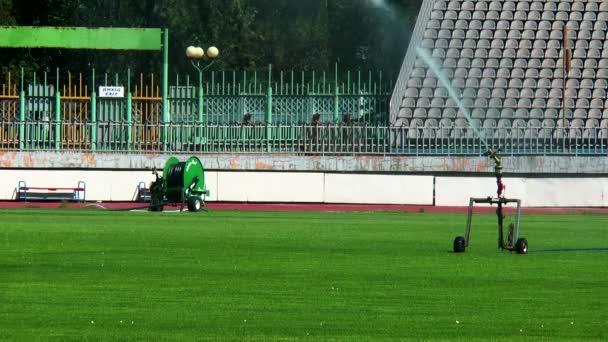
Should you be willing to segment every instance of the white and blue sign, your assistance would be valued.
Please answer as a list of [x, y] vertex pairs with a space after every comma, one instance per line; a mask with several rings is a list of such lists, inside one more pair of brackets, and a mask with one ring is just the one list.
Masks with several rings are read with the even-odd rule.
[[99, 93], [99, 97], [124, 98], [124, 87], [120, 86], [101, 86], [100, 85], [98, 95]]

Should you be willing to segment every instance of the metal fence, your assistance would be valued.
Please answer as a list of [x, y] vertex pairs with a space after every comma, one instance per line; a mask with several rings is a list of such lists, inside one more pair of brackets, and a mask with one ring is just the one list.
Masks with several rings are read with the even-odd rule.
[[[481, 155], [490, 147], [501, 150], [504, 155], [608, 155], [608, 128], [592, 128], [571, 129], [552, 128], [548, 135], [547, 128], [529, 128], [525, 130], [509, 128], [491, 129], [481, 129], [482, 137], [475, 134], [459, 134], [467, 131], [467, 127], [455, 127], [448, 129], [441, 127], [390, 127], [384, 126], [320, 124], [316, 125], [207, 125], [182, 123], [174, 124], [154, 124], [102, 122], [86, 123], [39, 121], [33, 122], [1, 121], [0, 151], [89, 151], [135, 153], [159, 152], [176, 153], [280, 153], [296, 155], [352, 155], [356, 154], [379, 155]], [[22, 139], [18, 139], [17, 132], [23, 132]]]

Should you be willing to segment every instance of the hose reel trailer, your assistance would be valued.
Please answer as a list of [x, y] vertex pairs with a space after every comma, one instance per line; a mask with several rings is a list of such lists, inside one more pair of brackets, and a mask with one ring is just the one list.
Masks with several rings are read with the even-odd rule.
[[205, 207], [205, 198], [210, 194], [205, 185], [204, 170], [201, 161], [196, 157], [192, 156], [184, 162], [180, 162], [176, 157], [170, 157], [166, 162], [163, 169], [162, 178], [154, 168], [153, 172], [157, 179], [150, 185], [151, 199], [151, 203], [149, 209], [152, 211], [162, 211], [165, 205], [172, 204], [179, 204], [182, 211], [185, 204], [190, 212], [198, 212]]

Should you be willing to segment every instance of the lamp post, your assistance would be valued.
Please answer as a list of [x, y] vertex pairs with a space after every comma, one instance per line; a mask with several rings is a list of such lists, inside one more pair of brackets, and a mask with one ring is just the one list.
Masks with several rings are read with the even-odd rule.
[[[190, 59], [191, 63], [198, 72], [199, 74], [198, 103], [198, 116], [197, 121], [199, 125], [203, 123], [203, 80], [202, 75], [205, 70], [212, 66], [219, 54], [219, 50], [214, 46], [209, 47], [206, 52], [202, 47], [189, 46], [186, 50], [186, 56]], [[210, 61], [206, 65], [202, 65], [202, 60], [206, 60]], [[205, 129], [207, 125], [207, 120], [204, 119]], [[202, 136], [200, 134], [196, 134], [197, 138]]]

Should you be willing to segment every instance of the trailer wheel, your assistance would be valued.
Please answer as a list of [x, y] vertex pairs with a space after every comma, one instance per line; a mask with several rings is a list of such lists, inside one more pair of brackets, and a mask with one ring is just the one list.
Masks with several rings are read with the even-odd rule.
[[202, 202], [200, 198], [198, 197], [189, 197], [188, 200], [187, 206], [189, 211], [193, 212], [197, 212], [201, 210], [202, 204]]
[[528, 254], [528, 240], [527, 240], [524, 238], [519, 238], [515, 244], [515, 251], [517, 251], [517, 254]]
[[457, 236], [454, 241], [453, 248], [455, 253], [460, 253], [465, 252], [465, 241], [464, 237], [460, 236]]

